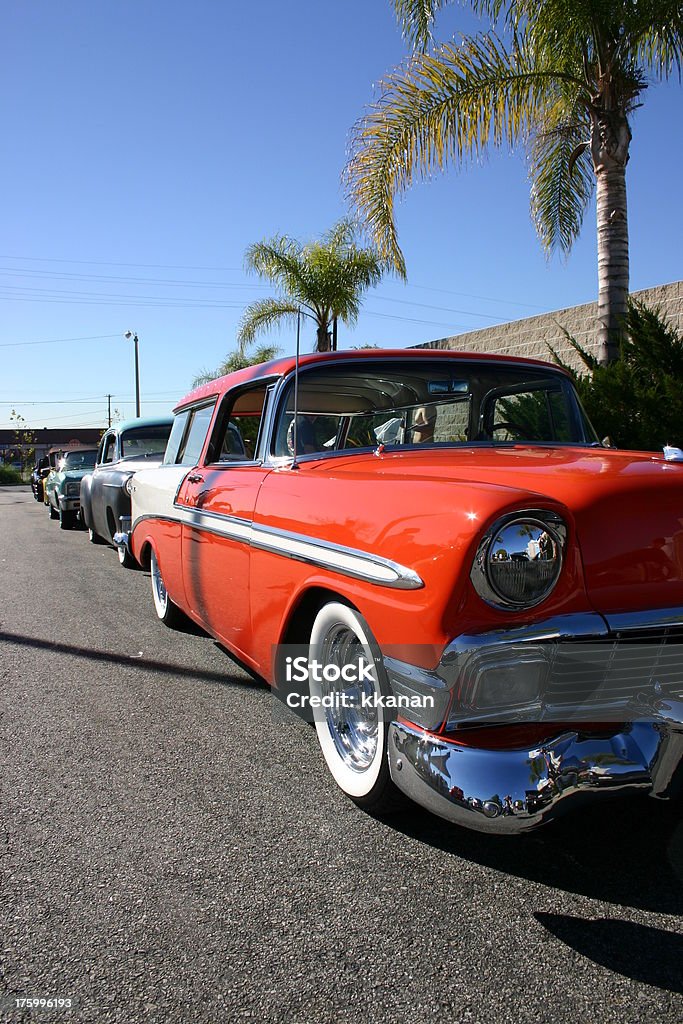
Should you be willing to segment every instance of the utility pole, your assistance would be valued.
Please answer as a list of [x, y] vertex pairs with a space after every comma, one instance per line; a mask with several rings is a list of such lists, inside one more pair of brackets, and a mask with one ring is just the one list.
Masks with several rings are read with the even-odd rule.
[[124, 333], [124, 337], [128, 340], [132, 340], [134, 344], [135, 368], [136, 405], [136, 418], [140, 418], [140, 385], [139, 366], [138, 337], [137, 332], [133, 332], [129, 330]]
[[108, 427], [111, 427], [111, 400], [112, 396], [111, 394], [107, 394], [108, 404]]

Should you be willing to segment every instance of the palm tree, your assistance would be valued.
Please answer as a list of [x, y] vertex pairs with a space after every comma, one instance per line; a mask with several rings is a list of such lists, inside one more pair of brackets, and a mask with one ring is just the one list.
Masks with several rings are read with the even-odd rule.
[[243, 350], [239, 350], [228, 354], [223, 362], [214, 370], [202, 370], [193, 380], [193, 387], [197, 387], [224, 375], [231, 373], [249, 366], [267, 362], [275, 358], [281, 350], [275, 346], [265, 345], [260, 345], [250, 353]]
[[314, 321], [316, 328], [316, 351], [326, 352], [337, 347], [337, 319], [352, 326], [358, 318], [362, 293], [380, 281], [387, 266], [374, 249], [360, 247], [355, 243], [356, 227], [349, 220], [342, 220], [319, 240], [303, 245], [293, 238], [283, 235], [251, 245], [245, 255], [246, 268], [280, 287], [278, 296], [255, 301], [246, 308], [240, 323], [237, 338], [242, 352], [259, 333], [273, 327], [295, 322], [299, 314]]
[[427, 177], [433, 170], [479, 157], [489, 146], [528, 144], [532, 215], [544, 249], [568, 252], [579, 232], [594, 187], [597, 195], [599, 359], [603, 364], [616, 358], [628, 301], [629, 261], [625, 171], [631, 141], [630, 114], [639, 104], [649, 75], [661, 81], [680, 71], [683, 51], [683, 11], [679, 0], [472, 0], [469, 6], [492, 20], [493, 30], [428, 50], [435, 13], [452, 0], [392, 0], [405, 35], [415, 50], [406, 65], [394, 70], [382, 84], [382, 96], [353, 130], [351, 158], [346, 172], [351, 199], [368, 225], [380, 252], [405, 277], [405, 267], [394, 224], [394, 196], [408, 188], [415, 177]]

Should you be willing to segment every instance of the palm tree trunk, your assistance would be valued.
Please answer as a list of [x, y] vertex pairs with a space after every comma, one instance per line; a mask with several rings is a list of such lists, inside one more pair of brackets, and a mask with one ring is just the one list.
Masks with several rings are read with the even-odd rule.
[[626, 188], [625, 173], [631, 134], [625, 114], [603, 109], [593, 112], [591, 148], [596, 176], [598, 271], [598, 341], [597, 356], [600, 363], [604, 365], [618, 358], [625, 319], [628, 308], [629, 282], [629, 253]]
[[321, 352], [326, 352], [330, 351], [330, 337], [327, 323], [318, 324], [316, 335], [316, 351]]

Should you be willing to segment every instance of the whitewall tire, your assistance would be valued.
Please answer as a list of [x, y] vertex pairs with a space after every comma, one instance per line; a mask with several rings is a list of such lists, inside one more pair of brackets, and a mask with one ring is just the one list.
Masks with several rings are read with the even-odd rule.
[[[379, 656], [379, 649], [366, 622], [357, 612], [347, 605], [334, 601], [324, 605], [317, 614], [311, 629], [309, 663], [321, 666], [357, 666], [361, 657], [367, 665], [373, 666], [372, 678], [356, 682], [326, 680], [316, 681], [313, 672], [309, 672], [309, 687], [317, 736], [326, 763], [337, 785], [360, 806], [378, 814], [394, 808], [398, 793], [390, 780], [387, 755], [388, 715], [380, 700], [387, 692], [384, 669]], [[317, 698], [332, 698], [335, 702], [333, 707], [316, 707]], [[367, 709], [360, 706], [363, 693], [376, 705]], [[345, 696], [353, 705], [344, 707], [340, 698]]]
[[150, 558], [150, 571], [153, 601], [157, 617], [166, 625], [172, 628], [180, 624], [185, 616], [169, 597], [155, 553], [152, 550]]

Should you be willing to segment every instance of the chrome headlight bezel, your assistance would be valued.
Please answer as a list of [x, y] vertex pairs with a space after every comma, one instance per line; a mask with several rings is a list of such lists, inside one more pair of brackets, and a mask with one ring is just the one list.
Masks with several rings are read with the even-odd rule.
[[[560, 577], [564, 562], [567, 539], [567, 526], [563, 519], [554, 511], [538, 509], [523, 509], [508, 514], [497, 520], [486, 532], [480, 541], [470, 574], [471, 581], [480, 597], [488, 604], [496, 608], [509, 611], [536, 607], [548, 598], [554, 589]], [[504, 592], [491, 567], [491, 553], [497, 541], [510, 527], [526, 526], [547, 535], [553, 547], [554, 574], [534, 596], [516, 599]], [[535, 562], [529, 561], [531, 567]]]
[[126, 478], [122, 485], [124, 491], [129, 497], [132, 496], [133, 484], [133, 478], [134, 474], [132, 474]]

